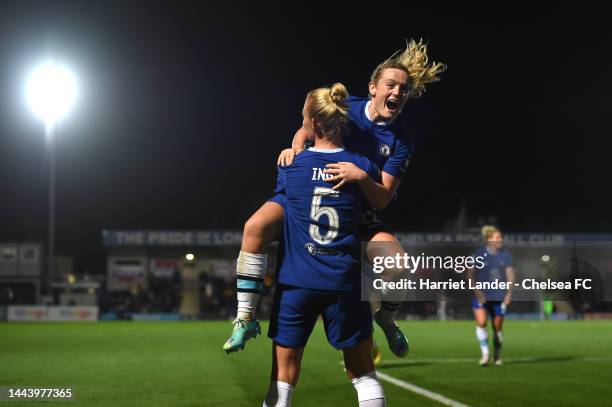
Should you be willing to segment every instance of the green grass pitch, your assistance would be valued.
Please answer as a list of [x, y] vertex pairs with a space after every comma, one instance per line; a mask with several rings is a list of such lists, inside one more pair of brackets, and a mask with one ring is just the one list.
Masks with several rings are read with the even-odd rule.
[[[229, 355], [220, 350], [230, 331], [230, 322], [101, 322], [97, 323], [0, 323], [0, 386], [72, 386], [76, 395], [77, 401], [53, 402], [52, 406], [261, 406], [269, 381], [271, 342], [265, 335], [249, 342], [245, 351]], [[410, 339], [412, 353], [404, 360], [391, 355], [379, 329], [375, 334], [383, 352], [383, 360], [378, 371], [471, 406], [501, 406], [534, 405], [542, 406], [609, 405], [612, 399], [612, 321], [537, 322], [507, 321], [505, 327], [504, 367], [477, 367], [479, 353], [473, 321], [447, 322], [404, 322], [400, 324]], [[356, 394], [340, 365], [341, 355], [327, 344], [322, 326], [319, 322], [306, 349], [300, 381], [294, 393], [293, 406], [357, 406]], [[383, 381], [389, 406], [441, 406], [437, 402]], [[16, 406], [41, 406], [40, 402], [10, 402]], [[268, 324], [261, 324], [265, 333]]]

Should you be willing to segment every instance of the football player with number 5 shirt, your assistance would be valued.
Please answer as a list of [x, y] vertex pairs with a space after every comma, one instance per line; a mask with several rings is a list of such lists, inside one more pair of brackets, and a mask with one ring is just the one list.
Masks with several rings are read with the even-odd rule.
[[314, 146], [301, 153], [290, 166], [279, 166], [276, 193], [283, 195], [285, 208], [283, 242], [285, 252], [278, 273], [278, 279], [268, 335], [273, 341], [272, 377], [264, 406], [289, 406], [299, 375], [305, 346], [319, 316], [322, 317], [328, 342], [335, 348], [343, 351], [346, 370], [356, 390], [360, 406], [376, 407], [385, 405], [383, 389], [378, 381], [371, 356], [373, 326], [369, 304], [360, 299], [360, 241], [358, 236], [363, 206], [366, 200], [357, 183], [346, 185], [338, 189], [332, 189], [326, 179], [332, 176], [324, 172], [327, 164], [340, 162], [351, 163], [363, 173], [359, 183], [379, 179], [379, 169], [361, 154], [345, 150], [342, 139], [348, 120], [346, 103], [347, 92], [343, 85], [336, 84], [329, 88], [321, 88], [308, 93], [303, 111], [303, 124], [314, 136]]

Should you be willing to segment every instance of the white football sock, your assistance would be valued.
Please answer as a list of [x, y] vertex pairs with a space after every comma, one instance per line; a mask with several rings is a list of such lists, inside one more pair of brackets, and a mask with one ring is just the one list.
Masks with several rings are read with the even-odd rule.
[[476, 336], [479, 342], [481, 350], [482, 356], [489, 355], [488, 340], [487, 332], [486, 328], [482, 328], [478, 326], [476, 328]]
[[293, 389], [292, 385], [288, 383], [280, 381], [271, 381], [266, 397], [263, 404], [263, 407], [290, 407]]
[[267, 264], [267, 254], [255, 254], [241, 251], [237, 260], [237, 299], [238, 303], [237, 316], [242, 319], [250, 319], [254, 318], [255, 312], [259, 299]]
[[352, 379], [352, 382], [357, 392], [359, 404], [360, 407], [385, 407], [385, 397], [383, 389], [378, 379], [375, 370], [360, 377]]

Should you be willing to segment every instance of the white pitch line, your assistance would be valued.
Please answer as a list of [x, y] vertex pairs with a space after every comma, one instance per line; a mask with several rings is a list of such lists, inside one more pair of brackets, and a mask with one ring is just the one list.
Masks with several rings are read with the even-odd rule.
[[[469, 407], [469, 406], [456, 401], [439, 394], [420, 387], [410, 383], [393, 377], [389, 375], [376, 370], [377, 376], [384, 380], [401, 388], [411, 391], [415, 393], [439, 402], [445, 405], [453, 407]], [[344, 362], [342, 361], [339, 363], [344, 367]]]
[[469, 407], [466, 405], [461, 403], [434, 392], [428, 390], [407, 382], [403, 381], [381, 372], [377, 371], [377, 375], [383, 380], [402, 388], [431, 399], [438, 402], [448, 406], [455, 407]]
[[[442, 395], [420, 387], [408, 382], [401, 380], [377, 370], [377, 375], [383, 380], [402, 388], [431, 399], [445, 405], [452, 407], [470, 407], [467, 405], [456, 401]], [[424, 363], [474, 363], [474, 358], [438, 358], [434, 359], [412, 359], [408, 361], [392, 361], [380, 363], [379, 367], [399, 364]], [[589, 362], [600, 362], [612, 360], [612, 357], [602, 357], [593, 356], [589, 357], [580, 357], [570, 360]], [[512, 362], [533, 362], [547, 360], [542, 358], [528, 357], [519, 357], [515, 358], [509, 358], [505, 361]], [[344, 366], [344, 361], [339, 363]]]

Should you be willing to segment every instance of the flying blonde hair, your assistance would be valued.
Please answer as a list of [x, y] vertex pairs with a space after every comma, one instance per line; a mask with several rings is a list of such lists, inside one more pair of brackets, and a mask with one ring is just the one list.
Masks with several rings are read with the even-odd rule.
[[320, 126], [324, 133], [329, 136], [341, 135], [345, 133], [348, 126], [348, 107], [346, 103], [348, 92], [345, 86], [341, 83], [336, 83], [329, 88], [325, 87], [313, 90], [308, 93], [306, 97], [308, 101], [307, 106], [308, 114], [312, 117], [318, 120]]
[[485, 242], [488, 242], [491, 238], [493, 234], [498, 232], [501, 233], [501, 232], [497, 227], [490, 225], [486, 225], [482, 227], [481, 232], [483, 238]]
[[436, 62], [428, 63], [427, 46], [422, 39], [418, 43], [412, 39], [406, 42], [406, 48], [403, 50], [399, 50], [392, 55], [376, 67], [371, 76], [370, 81], [376, 83], [385, 69], [394, 68], [403, 70], [409, 74], [410, 80], [410, 98], [420, 98], [425, 91], [425, 85], [431, 83], [439, 81], [438, 75], [448, 69], [445, 64]]

